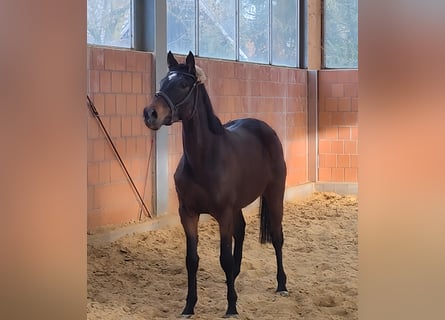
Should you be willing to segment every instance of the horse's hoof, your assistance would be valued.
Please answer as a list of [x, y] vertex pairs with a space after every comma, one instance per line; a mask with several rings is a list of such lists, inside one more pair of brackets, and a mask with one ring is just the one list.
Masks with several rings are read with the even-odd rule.
[[289, 292], [287, 291], [279, 291], [277, 292], [280, 296], [285, 297], [289, 296]]
[[181, 314], [179, 317], [184, 319], [188, 319], [192, 318], [193, 314]]
[[239, 315], [237, 314], [226, 314], [222, 317], [225, 318], [239, 318]]

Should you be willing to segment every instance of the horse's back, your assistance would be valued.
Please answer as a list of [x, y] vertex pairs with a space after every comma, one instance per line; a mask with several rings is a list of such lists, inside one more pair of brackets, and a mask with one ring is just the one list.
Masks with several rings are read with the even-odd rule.
[[270, 127], [267, 123], [261, 120], [253, 118], [244, 118], [230, 121], [224, 125], [227, 130], [237, 136], [250, 135], [258, 139], [265, 150], [267, 150], [272, 160], [276, 162], [284, 162], [284, 157], [283, 152], [282, 145], [274, 129]]

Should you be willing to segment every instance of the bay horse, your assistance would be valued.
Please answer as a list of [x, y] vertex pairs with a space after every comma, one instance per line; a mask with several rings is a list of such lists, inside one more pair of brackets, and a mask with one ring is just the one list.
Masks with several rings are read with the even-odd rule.
[[[188, 290], [185, 307], [182, 312], [183, 317], [192, 317], [197, 299], [197, 273], [199, 258], [197, 250], [198, 240], [198, 221], [201, 213], [208, 213], [218, 222], [220, 235], [220, 264], [226, 275], [228, 307], [225, 316], [229, 317], [238, 314], [236, 306], [237, 298], [234, 283], [240, 271], [246, 224], [241, 210], [260, 196], [260, 243], [272, 242], [276, 254], [277, 270], [277, 292], [287, 296], [286, 277], [283, 267], [282, 257], [283, 233], [282, 229], [283, 201], [285, 185], [286, 169], [282, 146], [276, 133], [271, 127], [261, 120], [250, 118], [234, 120], [223, 125], [215, 114], [209, 97], [203, 83], [204, 74], [200, 68], [195, 66], [194, 55], [190, 51], [185, 63], [179, 64], [171, 52], [167, 54], [168, 74], [160, 81], [160, 88], [149, 105], [143, 109], [144, 124], [150, 129], [157, 130], [163, 125], [168, 126], [182, 120], [182, 131], [183, 153], [174, 175], [174, 179], [179, 202], [179, 214], [186, 238], [186, 267], [188, 275]], [[234, 245], [232, 254], [232, 237]]]

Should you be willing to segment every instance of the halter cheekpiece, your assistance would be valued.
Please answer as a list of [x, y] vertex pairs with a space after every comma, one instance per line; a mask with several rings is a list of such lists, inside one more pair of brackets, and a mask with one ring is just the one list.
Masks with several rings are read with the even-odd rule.
[[[179, 74], [193, 79], [194, 81], [193, 85], [187, 94], [182, 100], [175, 104], [173, 102], [168, 95], [164, 92], [160, 90], [155, 93], [155, 97], [162, 97], [166, 102], [169, 107], [173, 113], [177, 111], [178, 107], [185, 103], [190, 97], [192, 94], [194, 90], [200, 82], [196, 79], [198, 78], [192, 74], [184, 72], [178, 71], [171, 71], [169, 72], [168, 72], [166, 78], [175, 74]], [[195, 101], [193, 113], [194, 114], [196, 107], [196, 98], [195, 96]]]

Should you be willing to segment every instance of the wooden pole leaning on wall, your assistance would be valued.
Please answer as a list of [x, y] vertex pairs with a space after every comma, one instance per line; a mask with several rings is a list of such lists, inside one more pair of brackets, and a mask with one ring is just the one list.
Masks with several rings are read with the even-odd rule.
[[130, 184], [135, 194], [141, 209], [144, 211], [147, 217], [152, 218], [152, 216], [145, 203], [132, 178], [131, 177], [122, 159], [111, 138], [102, 121], [96, 108], [94, 104], [87, 94], [87, 103], [89, 107], [91, 112], [98, 122], [108, 141], [114, 153]]

